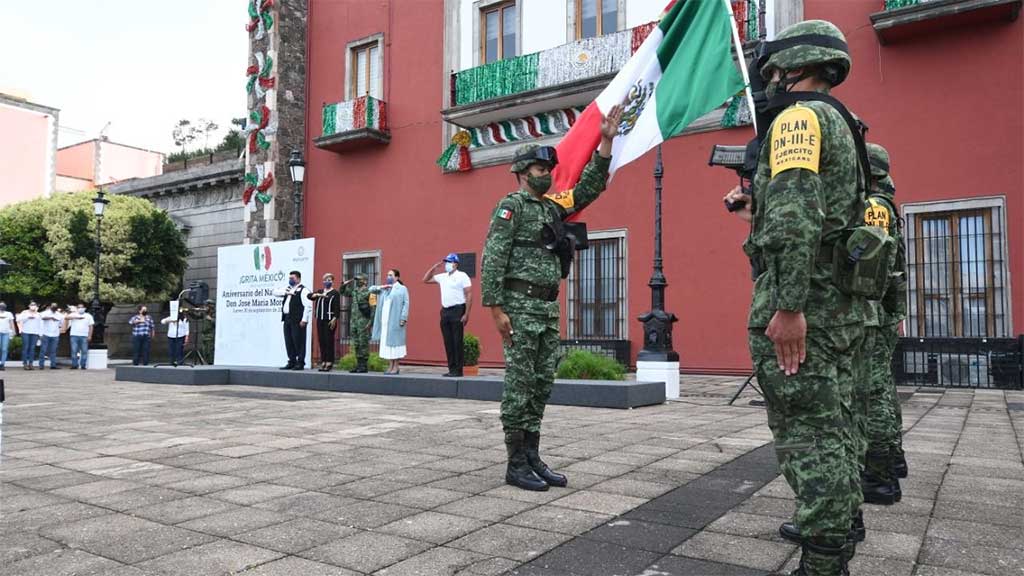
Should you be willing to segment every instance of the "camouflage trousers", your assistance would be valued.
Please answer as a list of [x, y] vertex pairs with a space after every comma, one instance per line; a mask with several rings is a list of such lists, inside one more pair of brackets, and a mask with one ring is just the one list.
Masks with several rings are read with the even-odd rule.
[[369, 356], [369, 335], [366, 324], [354, 322], [350, 324], [350, 340], [353, 351], [357, 359], [361, 359], [366, 360]]
[[552, 389], [560, 340], [559, 318], [540, 315], [508, 313], [513, 330], [512, 345], [504, 344], [504, 356], [506, 368], [501, 406], [501, 420], [504, 430], [522, 430], [539, 433], [546, 405]]
[[761, 329], [750, 329], [748, 338], [758, 381], [765, 395], [769, 426], [773, 433], [779, 467], [796, 496], [795, 522], [800, 528], [803, 538], [824, 546], [841, 547], [846, 544], [852, 514], [860, 507], [862, 500], [854, 418], [854, 386], [856, 375], [855, 361], [863, 341], [863, 328], [859, 325], [809, 329], [806, 340], [807, 357], [796, 375], [787, 376], [780, 370], [773, 345]]
[[858, 354], [854, 361], [855, 380], [853, 390], [853, 411], [854, 435], [859, 471], [863, 473], [865, 458], [869, 445], [869, 416], [872, 400], [872, 382], [871, 378], [872, 358], [872, 353], [877, 335], [877, 326], [865, 326], [864, 331], [864, 338]]
[[[867, 328], [869, 336], [866, 340], [870, 348], [865, 347], [866, 371], [870, 374], [868, 379], [870, 393], [867, 429], [867, 439], [871, 450], [880, 452], [899, 448], [902, 425], [901, 409], [891, 368], [893, 355], [898, 341], [898, 336], [895, 326], [883, 326]], [[891, 470], [871, 469], [878, 477], [889, 478]], [[869, 461], [868, 466], [882, 464]]]

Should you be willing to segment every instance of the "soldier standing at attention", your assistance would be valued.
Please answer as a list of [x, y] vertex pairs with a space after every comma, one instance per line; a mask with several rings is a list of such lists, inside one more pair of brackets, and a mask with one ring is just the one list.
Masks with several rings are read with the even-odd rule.
[[869, 143], [867, 149], [871, 170], [872, 182], [865, 214], [865, 224], [881, 227], [897, 241], [898, 251], [890, 269], [889, 282], [884, 296], [880, 302], [872, 302], [878, 318], [877, 326], [867, 329], [874, 334], [871, 350], [864, 350], [868, 365], [865, 370], [870, 373], [870, 394], [868, 418], [868, 446], [862, 485], [865, 502], [888, 505], [900, 500], [901, 492], [898, 478], [907, 476], [907, 469], [901, 446], [902, 419], [899, 401], [891, 369], [892, 359], [898, 340], [898, 326], [905, 319], [907, 288], [905, 248], [902, 236], [901, 219], [895, 205], [895, 186], [889, 174], [890, 160], [888, 152], [880, 145]]
[[369, 343], [369, 334], [374, 314], [370, 301], [367, 278], [365, 274], [357, 274], [355, 277], [344, 282], [341, 294], [350, 298], [351, 302], [349, 313], [350, 338], [357, 363], [350, 373], [368, 373]]
[[777, 101], [779, 112], [762, 147], [754, 180], [753, 212], [750, 197], [734, 188], [725, 199], [747, 201], [746, 208], [736, 213], [753, 224], [744, 248], [753, 263], [756, 278], [748, 323], [748, 338], [758, 382], [762, 385], [780, 467], [796, 498], [795, 522], [803, 539], [800, 566], [791, 576], [839, 576], [848, 573], [847, 564], [855, 545], [847, 540], [853, 518], [860, 506], [860, 476], [852, 410], [855, 363], [863, 338], [863, 324], [869, 312], [864, 298], [845, 294], [833, 280], [831, 254], [846, 230], [862, 223], [864, 204], [855, 135], [838, 109], [810, 93], [826, 94], [848, 76], [851, 62], [842, 32], [830, 22], [811, 20], [792, 25], [766, 46], [760, 73], [766, 81], [770, 108]]
[[506, 483], [526, 490], [545, 491], [550, 485], [567, 486], [566, 476], [552, 472], [539, 456], [540, 431], [544, 410], [552, 389], [560, 336], [559, 282], [562, 276], [559, 255], [545, 247], [542, 237], [544, 230], [561, 230], [561, 221], [594, 201], [605, 189], [611, 157], [612, 142], [618, 131], [622, 113], [621, 107], [615, 106], [602, 121], [600, 145], [572, 190], [560, 193], [557, 199], [546, 196], [552, 184], [551, 171], [557, 163], [555, 148], [526, 145], [517, 148], [511, 169], [521, 189], [508, 195], [499, 202], [492, 216], [483, 254], [482, 273], [482, 304], [489, 309], [503, 340], [506, 368], [501, 413], [508, 459]]

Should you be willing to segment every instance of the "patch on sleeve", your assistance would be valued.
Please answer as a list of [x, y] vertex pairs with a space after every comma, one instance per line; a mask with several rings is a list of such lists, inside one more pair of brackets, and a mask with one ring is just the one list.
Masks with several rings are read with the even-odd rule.
[[571, 209], [575, 206], [574, 195], [574, 190], [572, 187], [571, 189], [547, 195], [547, 197], [567, 210]]
[[821, 146], [821, 131], [817, 116], [813, 110], [798, 105], [785, 110], [776, 120], [773, 125], [771, 137], [771, 174], [773, 178], [778, 174], [786, 170], [802, 168], [818, 173], [819, 169]]
[[881, 228], [887, 232], [890, 225], [890, 213], [886, 206], [879, 202], [874, 198], [869, 198], [867, 207], [864, 214], [864, 221], [865, 225]]
[[497, 217], [503, 220], [508, 221], [512, 219], [513, 214], [511, 210], [504, 208], [498, 209]]

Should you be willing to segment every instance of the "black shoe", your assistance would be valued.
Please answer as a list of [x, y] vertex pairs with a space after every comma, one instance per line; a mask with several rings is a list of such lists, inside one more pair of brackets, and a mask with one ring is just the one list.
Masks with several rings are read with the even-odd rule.
[[803, 539], [800, 533], [799, 527], [794, 522], [785, 522], [780, 525], [778, 531], [780, 536], [784, 539], [798, 544], [802, 543]]
[[856, 543], [863, 542], [866, 538], [866, 528], [864, 523], [862, 510], [858, 509], [852, 520], [850, 531], [848, 537], [849, 540]]
[[893, 505], [901, 500], [901, 493], [898, 482], [884, 482], [872, 477], [862, 476], [862, 481], [861, 485], [863, 496], [863, 501], [868, 504], [885, 505]]
[[292, 363], [288, 363], [287, 365], [279, 368], [279, 370], [291, 370], [293, 369], [295, 365]]
[[460, 378], [465, 376], [461, 370], [453, 373], [452, 372], [452, 377], [456, 377]]
[[5, 371], [5, 367], [1, 365], [0, 366], [0, 371]]
[[[848, 540], [855, 542], [863, 542], [866, 537], [866, 531], [863, 519], [863, 513], [859, 509], [852, 519], [850, 529], [848, 535]], [[778, 533], [784, 539], [799, 544], [803, 542], [799, 527], [794, 522], [785, 522], [780, 525]]]
[[552, 471], [541, 459], [539, 455], [539, 449], [540, 433], [525, 431], [525, 448], [527, 461], [533, 471], [549, 485], [559, 487], [566, 487], [568, 483], [566, 476]]
[[538, 476], [530, 466], [527, 460], [524, 431], [520, 430], [506, 431], [505, 438], [508, 460], [505, 483], [529, 491], [547, 491], [550, 487], [542, 478]]
[[892, 449], [893, 469], [893, 473], [896, 478], [903, 479], [908, 477], [908, 465], [903, 451], [898, 448]]
[[300, 371], [304, 370], [304, 365], [295, 365], [290, 369], [296, 371]]
[[444, 374], [443, 373], [443, 377], [452, 377], [456, 376], [456, 374], [450, 371]]
[[58, 370], [61, 369], [57, 366], [51, 366], [50, 369], [53, 370]]

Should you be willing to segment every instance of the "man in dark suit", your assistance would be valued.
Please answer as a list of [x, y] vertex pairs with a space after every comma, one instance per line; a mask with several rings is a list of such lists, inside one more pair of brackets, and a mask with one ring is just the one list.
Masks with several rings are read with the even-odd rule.
[[292, 270], [289, 274], [289, 284], [287, 288], [274, 290], [274, 295], [283, 298], [281, 310], [285, 343], [288, 360], [287, 364], [280, 369], [284, 370], [304, 370], [306, 351], [306, 327], [310, 319], [312, 306], [308, 297], [308, 290], [301, 283], [301, 272]]

